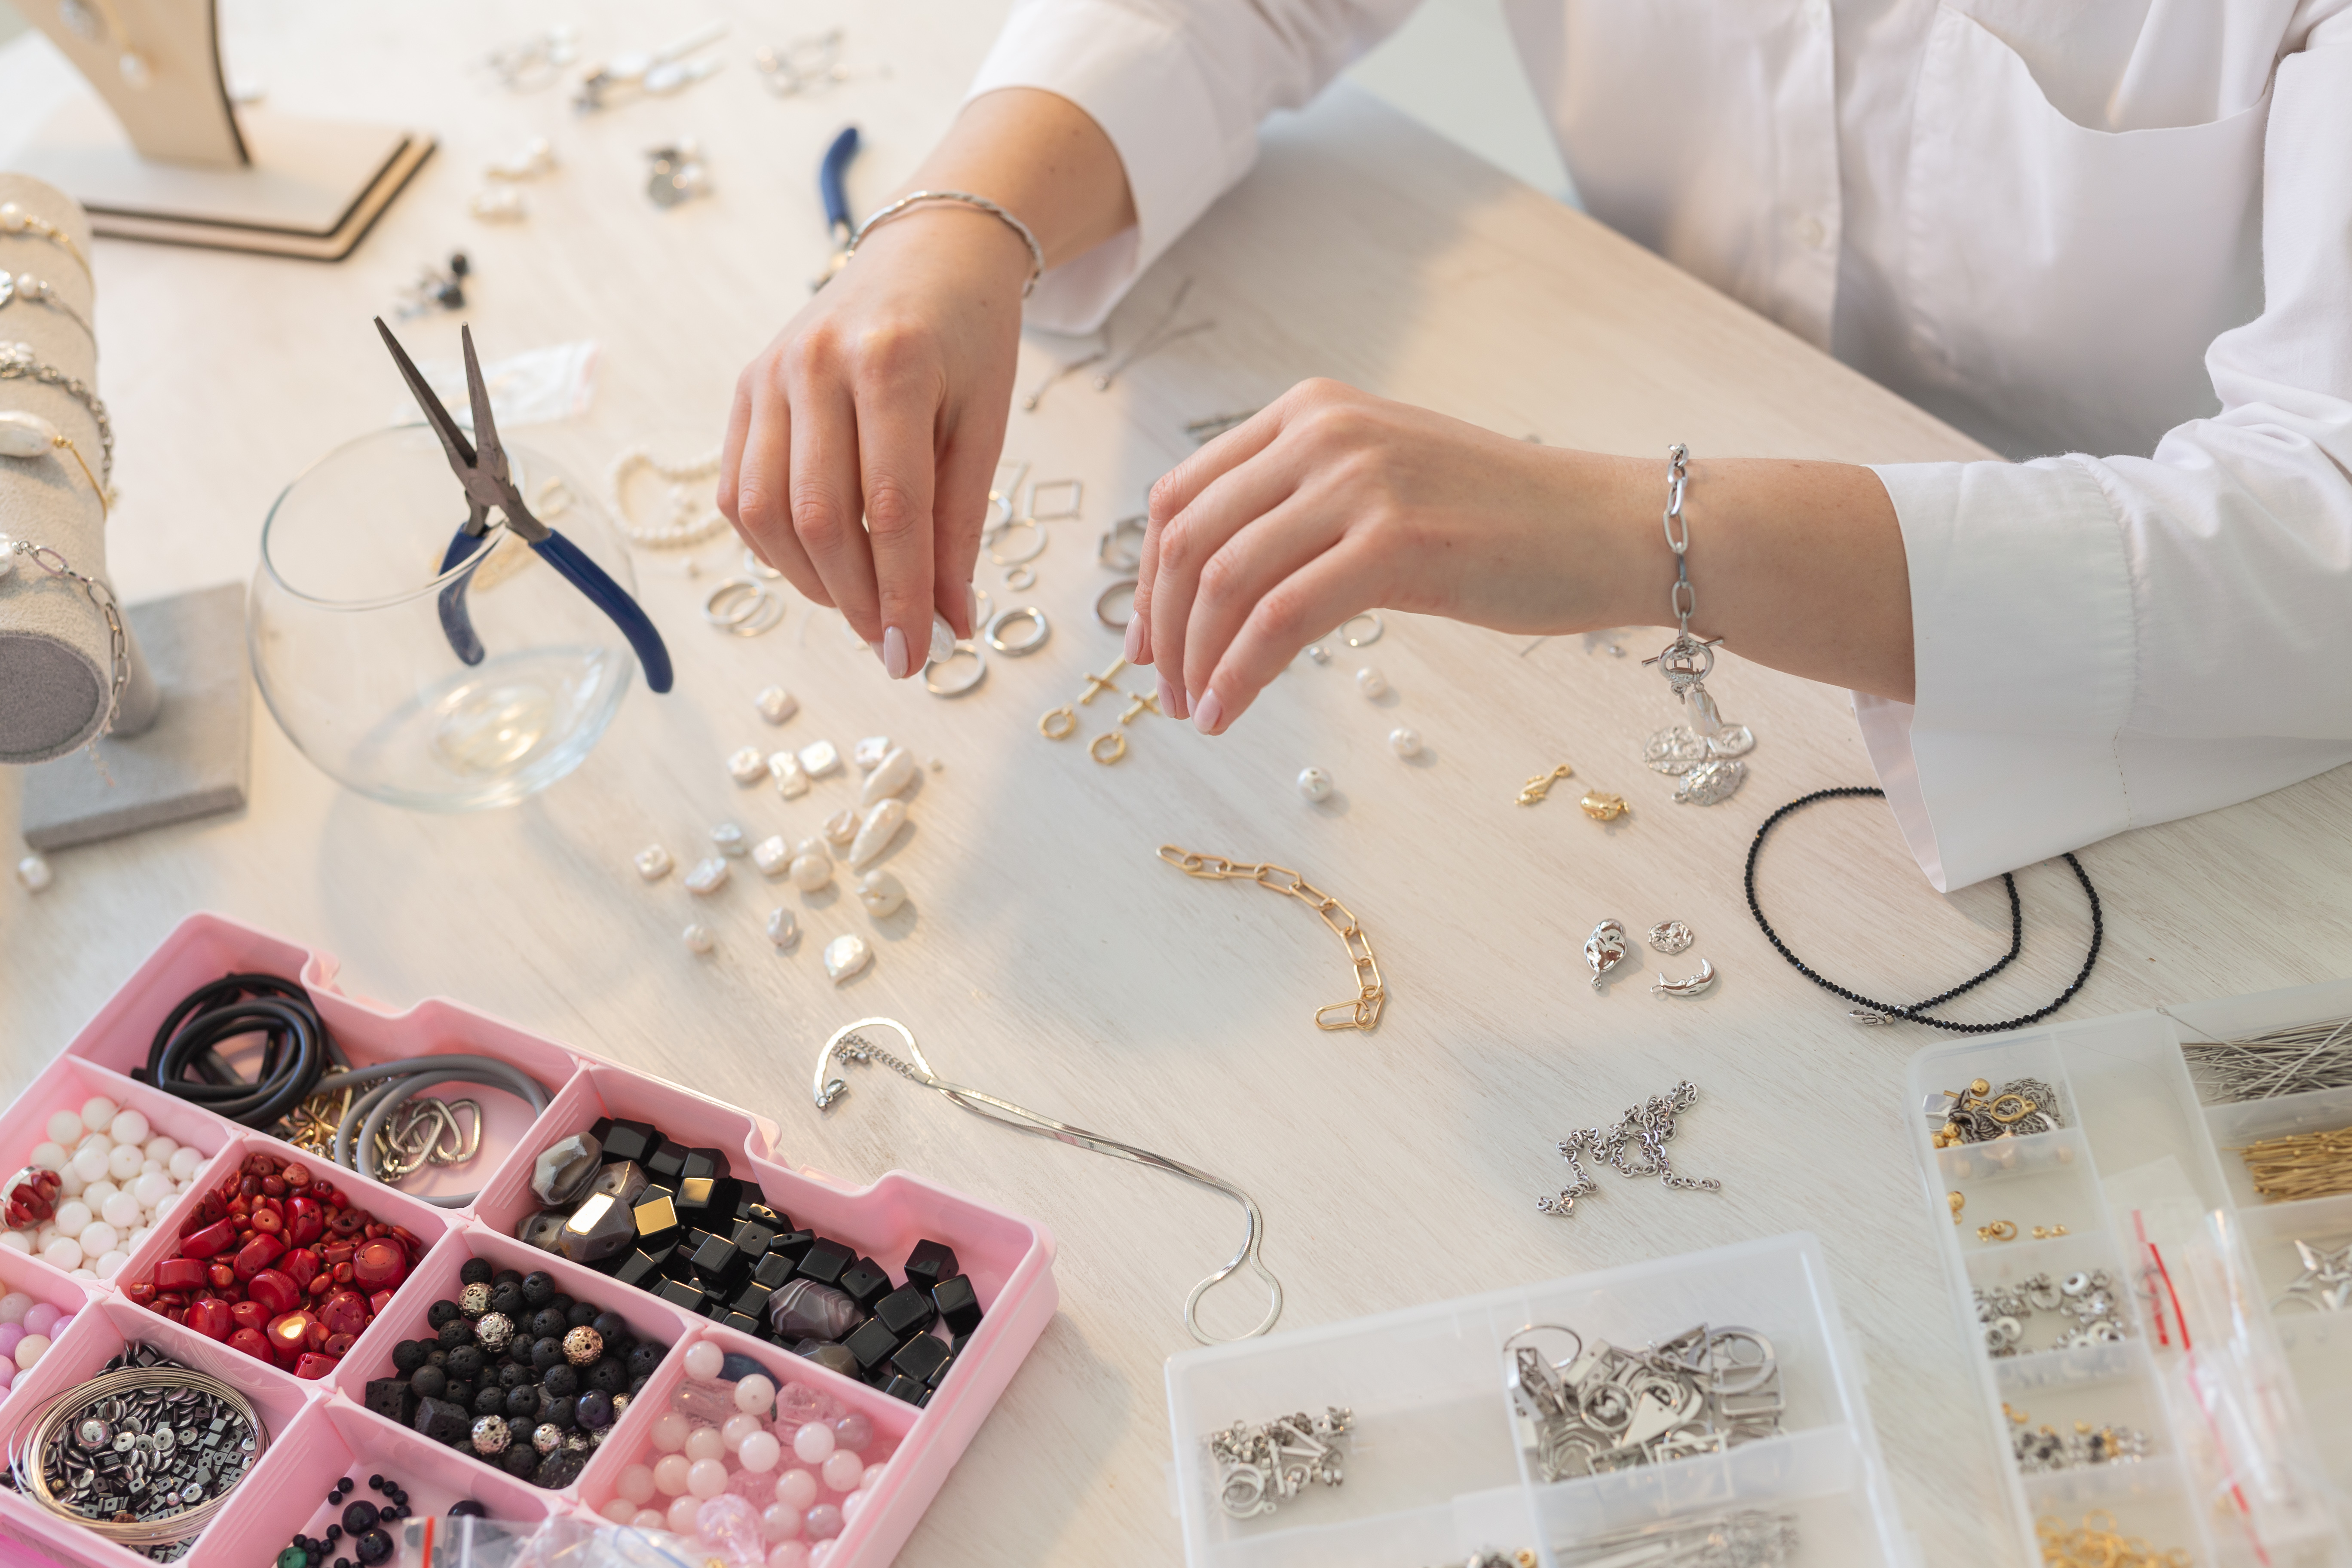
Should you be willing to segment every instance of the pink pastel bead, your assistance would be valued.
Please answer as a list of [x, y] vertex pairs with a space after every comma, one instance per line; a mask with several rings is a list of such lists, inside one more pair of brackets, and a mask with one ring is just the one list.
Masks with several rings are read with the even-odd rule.
[[4, 1391], [11, 1387], [16, 1371], [13, 1359], [0, 1358], [0, 1391]]
[[861, 1512], [867, 1500], [867, 1494], [862, 1490], [855, 1490], [843, 1498], [839, 1506], [845, 1524], [856, 1521]]
[[54, 1338], [54, 1331], [60, 1318], [64, 1315], [60, 1309], [51, 1303], [38, 1302], [26, 1311], [23, 1323], [26, 1333], [46, 1335]]
[[822, 1490], [815, 1476], [806, 1469], [794, 1468], [784, 1471], [775, 1485], [775, 1500], [787, 1506], [803, 1510], [814, 1503]]
[[674, 1453], [684, 1449], [692, 1426], [682, 1412], [669, 1411], [656, 1417], [651, 1428], [650, 1438], [654, 1449], [665, 1453]]
[[760, 1418], [749, 1414], [740, 1412], [726, 1418], [719, 1429], [724, 1448], [729, 1452], [738, 1452], [748, 1436], [763, 1429]]
[[873, 1441], [874, 1430], [870, 1418], [861, 1412], [851, 1411], [833, 1423], [838, 1447], [861, 1452]]
[[797, 1540], [782, 1542], [772, 1550], [767, 1560], [767, 1568], [809, 1568], [810, 1561], [808, 1547]]
[[687, 1494], [691, 1464], [683, 1455], [672, 1453], [663, 1456], [651, 1469], [656, 1490], [663, 1496], [674, 1498]]
[[775, 1418], [777, 1425], [790, 1431], [810, 1420], [830, 1419], [840, 1413], [829, 1397], [802, 1384], [787, 1384], [776, 1397]]
[[50, 1331], [50, 1336], [53, 1341], [61, 1335], [74, 1320], [74, 1314], [68, 1312], [60, 1314]]
[[616, 1494], [638, 1508], [649, 1503], [656, 1494], [656, 1488], [653, 1472], [648, 1466], [638, 1464], [625, 1468], [616, 1481]]
[[744, 1438], [737, 1454], [744, 1471], [760, 1474], [773, 1470], [781, 1461], [782, 1447], [777, 1438], [770, 1432], [761, 1429]]
[[709, 1426], [698, 1426], [686, 1438], [683, 1451], [689, 1461], [718, 1460], [729, 1450], [719, 1429]]
[[848, 1492], [856, 1489], [863, 1477], [864, 1464], [855, 1453], [837, 1449], [824, 1460], [821, 1469], [822, 1479], [828, 1489], [836, 1492]]
[[690, 1467], [688, 1482], [688, 1492], [698, 1500], [713, 1500], [728, 1489], [729, 1470], [718, 1458], [706, 1458], [693, 1461]]
[[690, 1538], [695, 1532], [695, 1521], [702, 1501], [688, 1494], [674, 1499], [668, 1506], [666, 1518], [666, 1526], [673, 1533]]
[[721, 1494], [704, 1501], [696, 1517], [696, 1537], [732, 1568], [762, 1568], [767, 1548], [761, 1538], [761, 1522], [759, 1511], [739, 1496]]
[[812, 1421], [801, 1426], [793, 1436], [793, 1447], [797, 1458], [806, 1464], [819, 1464], [833, 1453], [836, 1447], [835, 1433], [830, 1426], [817, 1421]]
[[648, 1508], [637, 1510], [630, 1521], [634, 1527], [642, 1530], [666, 1530], [667, 1525], [667, 1515], [662, 1510]]
[[810, 1546], [809, 1558], [811, 1568], [822, 1568], [829, 1560], [835, 1545], [835, 1542], [829, 1540], [814, 1543]]
[[804, 1529], [811, 1541], [828, 1541], [841, 1533], [845, 1523], [840, 1509], [833, 1504], [820, 1503], [808, 1510], [804, 1517]]
[[598, 1510], [602, 1517], [615, 1524], [629, 1524], [637, 1511], [636, 1506], [626, 1498], [616, 1495]]
[[27, 1331], [20, 1322], [0, 1324], [0, 1355], [12, 1357], [18, 1342], [26, 1336]]
[[763, 1535], [771, 1542], [794, 1539], [802, 1530], [802, 1511], [782, 1503], [775, 1503], [767, 1508], [761, 1514]]

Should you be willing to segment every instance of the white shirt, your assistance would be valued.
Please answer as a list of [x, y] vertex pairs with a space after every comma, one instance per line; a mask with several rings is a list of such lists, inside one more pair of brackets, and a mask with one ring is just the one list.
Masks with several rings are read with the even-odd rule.
[[[1937, 889], [1950, 889], [2124, 830], [2231, 805], [2352, 760], [2352, 0], [1505, 0], [1521, 54], [1591, 213], [2020, 462], [1881, 466], [1907, 549], [1916, 640], [1916, 704], [1855, 696], [1862, 733], [1915, 855]], [[1138, 227], [1049, 274], [1030, 303], [1033, 325], [1090, 330], [1142, 269], [1251, 163], [1261, 118], [1303, 102], [1411, 10], [1415, 0], [1020, 0], [973, 90], [1032, 85], [1068, 97], [1103, 125], [1126, 165]]]

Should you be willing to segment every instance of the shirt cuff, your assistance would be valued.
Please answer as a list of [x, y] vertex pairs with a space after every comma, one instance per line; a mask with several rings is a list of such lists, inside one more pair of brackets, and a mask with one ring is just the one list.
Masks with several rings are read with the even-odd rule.
[[1019, 86], [1051, 91], [1075, 103], [1105, 131], [1122, 163], [1138, 216], [1137, 226], [1047, 272], [1025, 304], [1024, 321], [1045, 331], [1079, 333], [1096, 331], [1138, 277], [1249, 166], [1255, 156], [1254, 133], [1229, 146], [1195, 57], [1175, 27], [1105, 0], [1028, 0], [1015, 7], [967, 97]]
[[2137, 666], [2136, 604], [2116, 510], [2087, 465], [2055, 458], [2021, 465], [1996, 463], [1891, 465], [1874, 468], [1895, 505], [1906, 552], [1914, 626], [1916, 702], [1906, 705], [1856, 692], [1853, 702], [1863, 738], [1906, 840], [1934, 887], [1947, 892], [2123, 831], [2134, 821], [2117, 743], [2134, 699]]

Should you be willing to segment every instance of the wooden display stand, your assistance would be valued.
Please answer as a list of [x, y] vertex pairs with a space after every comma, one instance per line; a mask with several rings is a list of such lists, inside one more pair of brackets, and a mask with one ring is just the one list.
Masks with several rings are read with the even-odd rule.
[[88, 212], [98, 235], [243, 250], [309, 259], [337, 260], [348, 255], [436, 144], [431, 135], [394, 127], [299, 119], [256, 110], [238, 114], [228, 100], [217, 52], [213, 0], [25, 0], [21, 8], [89, 80], [95, 92], [66, 103], [22, 152], [16, 166], [71, 194]]

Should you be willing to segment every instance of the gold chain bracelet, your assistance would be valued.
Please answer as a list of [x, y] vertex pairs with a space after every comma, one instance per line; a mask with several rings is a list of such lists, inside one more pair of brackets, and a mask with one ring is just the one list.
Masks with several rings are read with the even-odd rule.
[[1382, 977], [1370, 942], [1355, 914], [1337, 899], [1313, 887], [1297, 871], [1270, 863], [1236, 862], [1221, 857], [1196, 854], [1169, 844], [1159, 847], [1158, 858], [1192, 877], [1206, 879], [1247, 879], [1276, 893], [1297, 898], [1313, 909], [1346, 946], [1360, 988], [1354, 1001], [1328, 1005], [1315, 1011], [1317, 1027], [1330, 1032], [1350, 1028], [1370, 1031], [1377, 1026], [1385, 998]]

